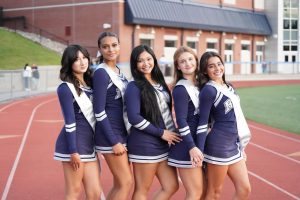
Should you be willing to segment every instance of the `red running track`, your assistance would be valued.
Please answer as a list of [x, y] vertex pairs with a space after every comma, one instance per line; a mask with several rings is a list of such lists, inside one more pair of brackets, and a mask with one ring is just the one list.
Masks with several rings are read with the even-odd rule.
[[[61, 163], [53, 160], [54, 145], [57, 136], [63, 124], [63, 120], [56, 95], [52, 94], [50, 95], [42, 96], [20, 100], [0, 105], [0, 188], [1, 200], [25, 200], [50, 199], [52, 200], [63, 199], [64, 191], [64, 182]], [[300, 199], [300, 136], [263, 125], [248, 121], [253, 137], [247, 148], [248, 161], [247, 161], [252, 189], [251, 200], [263, 200], [267, 199], [286, 200]], [[105, 194], [107, 193], [112, 183], [112, 178], [108, 168], [104, 160], [101, 160], [102, 171], [101, 178]], [[223, 191], [221, 199], [231, 199], [234, 191], [232, 183], [227, 179]], [[180, 200], [184, 199], [184, 192], [182, 184], [179, 190], [172, 198], [172, 200]], [[158, 186], [157, 179], [153, 185], [149, 197]], [[238, 87], [241, 85], [233, 83]]]

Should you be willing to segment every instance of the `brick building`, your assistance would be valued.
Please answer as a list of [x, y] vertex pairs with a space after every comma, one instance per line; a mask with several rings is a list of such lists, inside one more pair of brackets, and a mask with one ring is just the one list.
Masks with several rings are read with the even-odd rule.
[[[267, 60], [266, 55], [270, 55], [268, 48], [269, 42], [274, 40], [273, 26], [265, 8], [267, 1], [261, 0], [124, 0], [90, 0], [86, 1], [80, 0], [22, 0], [1, 0], [0, 7], [3, 7], [3, 16], [7, 18], [20, 17], [24, 16], [26, 23], [44, 30], [72, 43], [77, 43], [87, 47], [92, 55], [96, 57], [97, 49], [97, 38], [100, 32], [107, 30], [117, 33], [120, 37], [121, 45], [121, 54], [118, 62], [128, 62], [132, 47], [141, 44], [147, 44], [153, 48], [158, 58], [163, 56], [170, 61], [176, 48], [182, 45], [187, 45], [193, 48], [199, 56], [207, 50], [219, 51], [226, 63], [226, 74], [237, 74], [262, 73], [262, 61]], [[16, 22], [5, 22], [5, 26], [16, 26]], [[281, 2], [294, 0], [278, 0]], [[269, 57], [277, 60], [279, 58]], [[272, 1], [268, 1], [269, 5]], [[294, 59], [298, 60], [298, 56]]]

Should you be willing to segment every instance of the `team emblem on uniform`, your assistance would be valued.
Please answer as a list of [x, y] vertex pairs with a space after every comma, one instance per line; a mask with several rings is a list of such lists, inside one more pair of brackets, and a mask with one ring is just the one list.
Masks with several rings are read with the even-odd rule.
[[233, 105], [230, 99], [228, 99], [224, 102], [225, 114], [227, 114], [233, 107]]
[[116, 93], [115, 100], [121, 98], [122, 97], [121, 92], [117, 87], [116, 89]]

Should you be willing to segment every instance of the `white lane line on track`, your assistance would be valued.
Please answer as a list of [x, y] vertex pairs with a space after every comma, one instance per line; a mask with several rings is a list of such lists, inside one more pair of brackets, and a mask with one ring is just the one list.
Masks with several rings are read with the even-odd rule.
[[278, 186], [271, 182], [256, 174], [248, 170], [248, 173], [258, 179], [274, 188], [289, 196], [294, 199], [299, 200], [300, 200], [300, 197], [295, 196], [297, 195], [292, 194], [289, 192]]
[[249, 127], [252, 128], [262, 131], [266, 133], [268, 133], [276, 136], [281, 137], [285, 139], [300, 143], [300, 140], [295, 138], [290, 137], [280, 134], [277, 133], [263, 128], [258, 127], [254, 125], [249, 124]]
[[5, 187], [2, 196], [1, 200], [6, 200], [8, 193], [16, 171], [18, 164], [26, 142], [33, 119], [36, 112], [38, 108], [52, 101], [56, 100], [56, 98], [54, 98], [49, 100], [48, 100], [38, 104], [33, 110], [27, 125], [23, 138], [16, 157], [12, 168], [10, 173]]
[[279, 153], [264, 147], [254, 143], [250, 142], [249, 144], [261, 149], [270, 153], [274, 154], [278, 156], [286, 159], [297, 163], [298, 164], [300, 164], [300, 161], [289, 157], [285, 155]]
[[1, 108], [0, 111], [1, 112], [6, 109], [10, 107], [15, 105], [16, 104], [24, 102], [26, 100], [20, 100], [22, 101], [17, 101], [7, 105]]

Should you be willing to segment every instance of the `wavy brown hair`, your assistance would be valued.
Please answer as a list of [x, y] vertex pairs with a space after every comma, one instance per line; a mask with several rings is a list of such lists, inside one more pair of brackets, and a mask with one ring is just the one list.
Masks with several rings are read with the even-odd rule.
[[[73, 73], [73, 68], [72, 70], [73, 63], [77, 60], [78, 56], [78, 53], [81, 52], [88, 60], [88, 65], [89, 67], [90, 63], [90, 57], [88, 51], [83, 47], [79, 45], [73, 44], [75, 45], [70, 45], [64, 50], [61, 61], [61, 65], [60, 74], [59, 76], [61, 80], [67, 82], [72, 83], [75, 87], [77, 94], [80, 95], [82, 91], [80, 88], [80, 83], [79, 81]], [[85, 82], [88, 86], [92, 87], [91, 72], [88, 66], [88, 68], [86, 72], [84, 73], [83, 77]]]

